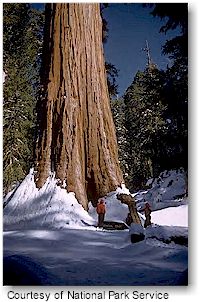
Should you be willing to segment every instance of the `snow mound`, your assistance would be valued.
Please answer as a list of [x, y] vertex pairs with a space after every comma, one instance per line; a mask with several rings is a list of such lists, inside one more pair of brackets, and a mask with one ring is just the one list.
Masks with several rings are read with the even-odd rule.
[[135, 223], [133, 223], [130, 225], [129, 232], [131, 234], [136, 234], [141, 235], [139, 234], [144, 234], [144, 230], [143, 226]]
[[145, 231], [146, 233], [146, 239], [150, 238], [154, 238], [164, 242], [165, 243], [169, 243], [173, 241], [175, 243], [183, 245], [187, 245], [188, 243], [188, 228], [184, 227], [174, 227], [168, 226], [150, 225], [152, 226], [148, 226]]
[[[58, 186], [54, 175], [49, 176], [44, 186], [39, 190], [36, 186], [34, 180], [34, 172], [32, 168], [30, 172], [26, 177], [18, 188], [9, 197], [9, 201], [4, 209], [4, 230], [31, 229], [39, 229], [43, 228], [52, 229], [79, 228], [86, 228], [85, 223], [90, 225], [94, 224], [94, 220], [83, 208], [78, 202], [73, 192], [68, 193], [66, 190]], [[7, 196], [5, 200], [8, 200]]]
[[187, 203], [187, 201], [184, 197], [186, 193], [186, 175], [183, 169], [181, 168], [176, 170], [165, 171], [160, 174], [158, 178], [149, 180], [146, 185], [150, 186], [151, 184], [151, 188], [145, 191], [142, 191], [135, 195], [136, 201], [137, 201], [137, 205], [139, 209], [143, 207], [145, 202], [147, 201], [150, 203], [152, 210], [162, 209], [171, 206], [179, 206], [180, 204]]

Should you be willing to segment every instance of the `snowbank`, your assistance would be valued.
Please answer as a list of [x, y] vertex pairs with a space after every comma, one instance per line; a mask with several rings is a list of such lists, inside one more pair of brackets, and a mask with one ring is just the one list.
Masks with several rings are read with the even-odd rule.
[[133, 223], [130, 225], [129, 232], [131, 234], [144, 234], [144, 229], [141, 225]]
[[149, 180], [146, 185], [151, 185], [151, 188], [145, 191], [142, 191], [135, 195], [136, 200], [138, 208], [143, 208], [145, 202], [148, 201], [154, 211], [155, 210], [165, 208], [171, 206], [179, 206], [180, 204], [187, 203], [187, 200], [183, 198], [186, 192], [186, 177], [185, 173], [183, 169], [178, 169], [180, 170], [175, 170], [165, 171], [160, 174], [158, 178]]
[[[4, 200], [4, 205], [6, 204], [4, 211], [4, 230], [8, 230], [55, 229], [67, 229], [71, 228], [76, 229], [82, 228], [87, 229], [94, 229], [97, 222], [97, 215], [96, 210], [90, 203], [88, 212], [79, 204], [73, 192], [68, 193], [65, 189], [58, 186], [54, 175], [49, 176], [44, 186], [39, 190], [36, 186], [34, 180], [34, 172], [32, 169], [22, 183], [14, 190], [8, 194]], [[178, 174], [173, 171], [168, 173], [163, 173], [163, 181], [154, 181], [150, 190], [136, 195], [137, 206], [139, 210], [144, 204], [144, 199], [148, 200], [152, 205], [152, 221], [154, 224], [174, 226], [179, 226], [188, 227], [188, 205], [182, 205], [181, 201], [167, 201], [163, 198], [171, 198], [181, 192], [184, 188], [183, 173], [181, 172]], [[122, 188], [117, 188], [117, 190], [108, 194], [105, 197], [107, 213], [104, 220], [111, 221], [125, 222], [129, 210], [127, 205], [120, 202], [117, 198], [118, 193], [130, 194], [129, 190], [122, 184]], [[158, 202], [155, 198], [162, 191], [162, 200]], [[143, 225], [145, 219], [142, 214], [139, 214]], [[156, 210], [159, 208], [165, 208], [165, 210]], [[168, 207], [174, 202], [173, 207]]]
[[90, 225], [94, 224], [94, 220], [83, 208], [78, 202], [73, 192], [68, 193], [68, 192], [57, 185], [57, 181], [53, 174], [48, 178], [44, 186], [39, 190], [36, 186], [34, 180], [34, 172], [32, 169], [30, 172], [18, 188], [14, 192], [12, 196], [9, 196], [9, 201], [4, 210], [4, 230], [33, 229], [45, 228], [50, 229], [80, 228], [86, 228], [85, 222]]
[[[5, 197], [4, 202], [5, 207], [4, 210], [4, 230], [6, 231], [10, 230], [53, 229], [68, 229], [70, 228], [77, 229], [81, 228], [86, 229], [95, 229], [95, 225], [97, 224], [97, 215], [96, 210], [90, 203], [89, 208], [89, 212], [85, 211], [81, 205], [78, 202], [73, 192], [68, 193], [65, 189], [58, 186], [54, 175], [49, 176], [44, 186], [39, 190], [36, 186], [34, 180], [34, 172], [32, 169], [30, 172], [19, 186]], [[117, 193], [123, 193], [130, 194], [123, 184], [122, 187], [113, 192], [111, 192], [105, 197], [107, 210], [106, 215], [106, 220], [125, 221], [128, 213], [128, 206], [120, 202], [117, 198]]]
[[145, 231], [146, 235], [146, 239], [150, 238], [154, 238], [164, 242], [165, 243], [170, 243], [172, 242], [183, 245], [187, 245], [188, 243], [188, 228], [180, 227], [162, 226], [156, 225], [152, 225], [148, 227], [147, 227]]
[[180, 245], [184, 245], [187, 246], [188, 244], [188, 229], [187, 227], [163, 226], [153, 224], [145, 229], [140, 225], [132, 223], [129, 230], [129, 233], [131, 237], [131, 242], [134, 243], [138, 241], [140, 241], [144, 239], [156, 239], [163, 242], [168, 244], [172, 242]]

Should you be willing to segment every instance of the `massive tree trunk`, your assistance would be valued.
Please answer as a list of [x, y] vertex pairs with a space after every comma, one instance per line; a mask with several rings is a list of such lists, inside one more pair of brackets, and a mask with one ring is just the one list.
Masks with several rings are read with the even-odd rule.
[[74, 191], [79, 202], [87, 209], [89, 199], [95, 203], [98, 198], [113, 190], [123, 182], [122, 175], [119, 165], [117, 146], [114, 124], [112, 118], [107, 87], [102, 44], [102, 25], [99, 4], [57, 4], [46, 4], [46, 15], [44, 45], [44, 54], [42, 72], [43, 97], [38, 104], [39, 127], [40, 131], [37, 149], [37, 186], [42, 187], [48, 176], [50, 170], [56, 172], [56, 176], [62, 181], [66, 181], [68, 191]]

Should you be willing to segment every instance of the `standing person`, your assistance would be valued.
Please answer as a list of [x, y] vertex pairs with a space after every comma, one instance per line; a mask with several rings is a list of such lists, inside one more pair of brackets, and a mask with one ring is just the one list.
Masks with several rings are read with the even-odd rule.
[[145, 219], [144, 228], [145, 228], [150, 225], [151, 225], [151, 211], [152, 213], [150, 206], [148, 202], [146, 202], [145, 205], [144, 212], [146, 220]]
[[100, 199], [100, 200], [97, 205], [97, 209], [96, 209], [98, 216], [98, 226], [99, 228], [103, 228], [103, 226], [106, 210], [105, 203], [103, 199]]

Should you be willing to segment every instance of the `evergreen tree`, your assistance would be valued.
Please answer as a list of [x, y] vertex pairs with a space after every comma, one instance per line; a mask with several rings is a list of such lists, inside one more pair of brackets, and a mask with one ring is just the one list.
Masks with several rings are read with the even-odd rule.
[[36, 101], [36, 92], [39, 81], [39, 69], [38, 65], [39, 61], [39, 50], [41, 47], [41, 30], [43, 18], [41, 13], [32, 9], [29, 4], [16, 3], [10, 4], [11, 3], [4, 4], [3, 17], [3, 28], [4, 32], [3, 39], [3, 66], [6, 77], [4, 85], [3, 130], [3, 146], [4, 156], [3, 160], [4, 170], [4, 192], [7, 193], [17, 181], [23, 179], [33, 162], [34, 130], [35, 124], [34, 109]]
[[166, 4], [155, 4], [153, 9], [152, 14], [166, 20], [164, 25], [161, 27], [160, 32], [167, 33], [169, 30], [180, 29], [180, 34], [165, 43], [163, 47], [163, 53], [169, 56], [172, 62], [171, 66], [167, 68], [165, 91], [167, 109], [166, 118], [170, 121], [168, 135], [166, 138], [169, 144], [169, 152], [171, 164], [177, 168], [181, 166], [187, 170], [188, 159], [188, 7], [187, 3], [170, 3]]
[[108, 87], [109, 95], [111, 99], [117, 95], [118, 91], [118, 85], [116, 83], [116, 78], [118, 75], [118, 71], [116, 67], [113, 64], [105, 62], [105, 66], [107, 75], [107, 83]]
[[166, 72], [158, 70], [148, 56], [148, 68], [143, 72], [138, 72], [132, 84], [127, 90], [124, 97], [126, 108], [126, 125], [128, 133], [128, 138], [129, 158], [128, 162], [130, 173], [130, 182], [131, 188], [137, 189], [144, 185], [148, 177], [153, 176], [157, 176], [159, 172], [165, 169], [169, 169], [183, 167], [187, 170], [187, 144], [188, 132], [187, 128], [188, 120], [188, 90], [187, 75], [188, 69], [187, 65], [188, 55], [187, 51], [188, 43], [188, 35], [187, 18], [188, 20], [187, 4], [172, 4], [153, 4], [153, 9], [152, 14], [166, 20], [165, 24], [161, 27], [160, 31], [165, 33], [178, 27], [180, 28], [180, 35], [166, 42], [163, 48], [163, 53], [169, 56], [172, 62], [171, 66], [167, 68]]
[[130, 173], [129, 180], [130, 187], [135, 190], [144, 186], [148, 178], [153, 176], [158, 173], [159, 168], [158, 166], [159, 150], [160, 139], [166, 131], [166, 122], [164, 118], [164, 115], [166, 108], [163, 103], [164, 98], [163, 93], [164, 74], [152, 65], [147, 67], [144, 72], [138, 71], [131, 86], [127, 90], [124, 96], [124, 100], [126, 107], [126, 125], [128, 133], [129, 162], [129, 169]]

